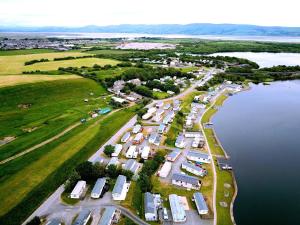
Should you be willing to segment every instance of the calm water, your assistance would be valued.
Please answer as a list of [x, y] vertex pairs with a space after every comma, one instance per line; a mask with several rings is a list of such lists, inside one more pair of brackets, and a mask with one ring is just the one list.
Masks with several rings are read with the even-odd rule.
[[238, 195], [235, 203], [234, 212], [237, 224], [242, 225], [291, 225], [300, 224], [300, 81], [289, 81], [285, 82], [276, 82], [269, 86], [258, 85], [253, 86], [251, 90], [237, 94], [229, 98], [213, 118], [216, 132], [219, 138], [227, 152], [231, 157], [238, 186]]
[[285, 65], [289, 66], [300, 65], [300, 54], [298, 53], [263, 53], [243, 52], [233, 52], [231, 53], [220, 53], [210, 54], [213, 56], [218, 56], [216, 55], [225, 56], [229, 56], [241, 58], [245, 58], [255, 62], [261, 67], [270, 67], [278, 65]]

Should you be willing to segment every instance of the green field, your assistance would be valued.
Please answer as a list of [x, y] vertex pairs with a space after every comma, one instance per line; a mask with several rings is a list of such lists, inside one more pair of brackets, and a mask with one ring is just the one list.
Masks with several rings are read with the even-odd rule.
[[32, 71], [39, 70], [43, 71], [54, 70], [58, 69], [60, 67], [79, 67], [83, 66], [90, 67], [96, 64], [103, 66], [108, 64], [113, 65], [115, 65], [120, 62], [115, 60], [110, 59], [92, 58], [79, 58], [81, 59], [68, 60], [56, 61], [52, 61], [48, 62], [38, 63], [24, 67], [23, 66], [23, 71]]
[[22, 55], [35, 54], [48, 53], [57, 52], [57, 51], [50, 49], [23, 49], [21, 50], [0, 50], [0, 56], [4, 56], [17, 55]]
[[[32, 65], [28, 66], [24, 66], [24, 63], [31, 60], [38, 60], [43, 58], [51, 60], [55, 58], [58, 58], [70, 56], [82, 56], [87, 55], [87, 54], [76, 52], [57, 52], [55, 53], [47, 53], [18, 55], [0, 56], [0, 75], [10, 75], [21, 74], [23, 71], [36, 70], [37, 65], [40, 64], [39, 67], [40, 65], [45, 63], [39, 63]], [[56, 64], [59, 65], [65, 62], [66, 61], [58, 61], [54, 62], [47, 62], [52, 64], [45, 66], [41, 66], [49, 69], [46, 70], [56, 69], [60, 66], [56, 66]], [[72, 60], [67, 60], [70, 61], [74, 61]]]
[[0, 224], [7, 224], [11, 225], [18, 224], [26, 218], [41, 202], [44, 199], [52, 193], [59, 185], [63, 183], [72, 169], [81, 162], [84, 161], [94, 152], [125, 123], [135, 114], [135, 107], [119, 111], [89, 122], [76, 128], [61, 138], [15, 161], [12, 161], [0, 167], [1, 175], [6, 172], [11, 172], [10, 176], [1, 180], [0, 187], [0, 217]]
[[[15, 137], [15, 140], [0, 147], [0, 161], [7, 158], [57, 134], [69, 126], [77, 122], [82, 118], [88, 117], [88, 112], [106, 105], [108, 101], [99, 96], [107, 94], [106, 90], [95, 82], [87, 79], [70, 79], [68, 80], [60, 80], [56, 81], [35, 83], [2, 88], [0, 90], [0, 139], [7, 137]], [[89, 99], [88, 103], [83, 102], [85, 98]], [[90, 93], [94, 94], [92, 97]]]
[[108, 49], [103, 49], [105, 50], [96, 50], [82, 51], [85, 53], [89, 54], [93, 54], [97, 55], [95, 54], [108, 55], [120, 55], [134, 53], [134, 51], [126, 50], [109, 49]]

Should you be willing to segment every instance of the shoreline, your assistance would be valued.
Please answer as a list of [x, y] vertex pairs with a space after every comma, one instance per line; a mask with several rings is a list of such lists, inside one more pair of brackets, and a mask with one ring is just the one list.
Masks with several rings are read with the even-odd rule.
[[[236, 225], [236, 224], [233, 211], [234, 205], [238, 192], [238, 188], [233, 169], [232, 171], [224, 171], [229, 173], [231, 178], [230, 179], [230, 183], [232, 184], [233, 192], [230, 201], [229, 212], [230, 216], [231, 224]], [[204, 125], [201, 118], [201, 126], [205, 136], [207, 140], [207, 145], [209, 145], [208, 139], [214, 139], [217, 144], [222, 151], [223, 153], [223, 157], [227, 159], [231, 158], [230, 157], [225, 150], [217, 136], [214, 127], [210, 128], [206, 128], [202, 125]], [[213, 158], [213, 163], [216, 171], [215, 170], [216, 178], [216, 188], [215, 193], [219, 192], [218, 191], [218, 180], [223, 176], [219, 173], [224, 170], [220, 170], [216, 164], [216, 159], [221, 156], [211, 154]], [[217, 207], [218, 201], [217, 194], [215, 194], [214, 199], [214, 207], [216, 211], [216, 216], [214, 225], [215, 224], [220, 224], [220, 222], [218, 222], [218, 218]], [[227, 92], [223, 92], [219, 94], [219, 95], [214, 101], [212, 105], [207, 109], [203, 115], [208, 112], [212, 108], [216, 108], [217, 100], [223, 95]], [[227, 95], [217, 106], [221, 107], [229, 96]], [[247, 86], [237, 93], [250, 90], [251, 88], [248, 84]], [[206, 129], [210, 129], [212, 132], [212, 136], [208, 136], [205, 130]], [[212, 117], [217, 113], [218, 109], [216, 109], [216, 111], [209, 116], [209, 121], [211, 121]]]

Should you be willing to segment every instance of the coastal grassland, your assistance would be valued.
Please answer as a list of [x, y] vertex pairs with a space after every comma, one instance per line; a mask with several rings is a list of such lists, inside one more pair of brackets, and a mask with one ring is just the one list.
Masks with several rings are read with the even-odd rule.
[[[0, 147], [0, 161], [14, 155], [32, 146], [50, 138], [78, 121], [82, 118], [88, 117], [88, 112], [107, 105], [109, 100], [102, 97], [107, 94], [105, 89], [94, 81], [87, 79], [70, 79], [66, 80], [62, 80], [43, 82], [0, 88], [0, 139], [7, 137], [15, 137], [15, 140]], [[87, 98], [90, 102], [83, 102]], [[92, 97], [90, 93], [94, 94]]]
[[12, 75], [0, 76], [0, 88], [8, 86], [21, 85], [19, 84], [34, 83], [48, 81], [62, 80], [71, 79], [75, 79], [82, 78], [82, 77], [75, 75], [40, 75], [37, 74], [33, 75]]
[[44, 71], [55, 70], [59, 68], [60, 67], [79, 67], [83, 66], [90, 67], [96, 64], [103, 66], [108, 64], [112, 65], [116, 65], [120, 62], [115, 60], [110, 59], [94, 58], [78, 58], [80, 59], [68, 60], [53, 61], [47, 62], [39, 63], [27, 66], [22, 68], [22, 71], [33, 71], [37, 70]]
[[[217, 184], [216, 193], [216, 200], [215, 205], [216, 203], [217, 217], [217, 225], [231, 225], [234, 223], [231, 219], [231, 214], [230, 207], [232, 200], [233, 202], [233, 197], [235, 190], [234, 182], [234, 178], [231, 172], [218, 169], [217, 160], [215, 156], [213, 158], [213, 163], [215, 164], [216, 172], [216, 180]], [[217, 112], [217, 107], [221, 106], [228, 96], [221, 94], [217, 99], [213, 105], [209, 108], [203, 116], [201, 122], [203, 126], [205, 135], [212, 154], [215, 155], [225, 156], [225, 151], [220, 145], [217, 140], [213, 128], [204, 128], [204, 124], [210, 121], [211, 117]], [[226, 208], [220, 205], [220, 202], [228, 204]], [[229, 185], [229, 187], [225, 186]]]
[[[0, 56], [0, 75], [13, 75], [20, 74], [24, 71], [27, 71], [36, 70], [40, 67], [36, 66], [39, 64], [45, 64], [43, 63], [37, 63], [37, 65], [35, 65], [25, 66], [24, 63], [28, 61], [35, 60], [39, 60], [43, 58], [46, 59], [53, 60], [54, 58], [58, 58], [70, 56], [84, 56], [88, 55], [88, 54], [77, 52], [51, 52], [49, 53], [25, 54], [17, 55]], [[64, 63], [66, 61], [57, 61], [53, 62], [49, 62], [44, 66], [39, 65], [43, 68], [49, 68], [46, 70], [51, 70], [56, 69], [58, 68], [60, 64]], [[69, 61], [74, 61], [72, 60], [66, 60]]]
[[[217, 166], [216, 170], [217, 176], [217, 188], [216, 199], [217, 219], [217, 224], [220, 225], [232, 225], [233, 223], [231, 219], [231, 216], [230, 207], [233, 197], [235, 190], [233, 181], [234, 179], [232, 175], [232, 172], [228, 171], [220, 170]], [[228, 207], [222, 207], [219, 202], [226, 202], [227, 206]], [[231, 186], [229, 187], [224, 187], [229, 184]]]
[[17, 55], [24, 55], [35, 54], [50, 53], [57, 52], [56, 50], [50, 49], [22, 49], [20, 50], [0, 50], [0, 56], [4, 56]]
[[[118, 130], [131, 118], [134, 116], [137, 105], [129, 108], [123, 109], [110, 114], [88, 122], [76, 128], [59, 139], [54, 141], [47, 145], [17, 160], [1, 166], [0, 171], [6, 171], [14, 170], [13, 174], [1, 180], [0, 187], [0, 224], [5, 225], [15, 225], [19, 224], [26, 219], [26, 217], [34, 211], [36, 207], [64, 182], [72, 170], [80, 163], [86, 160]], [[26, 159], [31, 162], [24, 161]], [[18, 169], [13, 168], [18, 167]]]

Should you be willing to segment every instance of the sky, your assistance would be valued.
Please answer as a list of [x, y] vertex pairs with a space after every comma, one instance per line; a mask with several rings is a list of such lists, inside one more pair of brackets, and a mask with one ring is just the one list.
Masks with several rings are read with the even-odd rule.
[[300, 27], [300, 0], [0, 0], [0, 25], [9, 26], [19, 25], [22, 26], [68, 26], [75, 27], [89, 25], [105, 25], [128, 24], [177, 24], [200, 23], [223, 23], [246, 24], [273, 26], [293, 26]]

